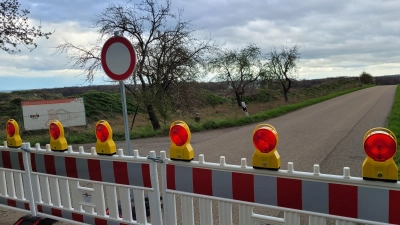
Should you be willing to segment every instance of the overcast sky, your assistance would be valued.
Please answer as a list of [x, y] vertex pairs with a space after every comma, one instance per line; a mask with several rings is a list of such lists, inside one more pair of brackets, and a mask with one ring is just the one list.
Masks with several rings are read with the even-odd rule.
[[[392, 0], [327, 0], [321, 1], [299, 0], [172, 0], [172, 10], [184, 9], [183, 20], [190, 20], [193, 26], [202, 29], [195, 34], [202, 39], [211, 33], [217, 43], [226, 43], [226, 47], [237, 48], [243, 47], [248, 43], [257, 44], [265, 54], [274, 47], [299, 45], [301, 56], [298, 74], [301, 79], [310, 79], [341, 76], [357, 76], [364, 70], [376, 76], [400, 74], [400, 1]], [[71, 70], [65, 54], [54, 54], [54, 47], [67, 40], [76, 45], [88, 45], [95, 42], [97, 37], [96, 28], [92, 28], [92, 20], [111, 3], [125, 3], [129, 1], [95, 0], [20, 0], [22, 7], [31, 10], [29, 24], [37, 25], [41, 23], [44, 31], [56, 31], [48, 40], [37, 40], [38, 48], [31, 52], [21, 46], [22, 53], [11, 55], [4, 51], [0, 52], [0, 90], [14, 90], [88, 85], [80, 70]], [[96, 76], [94, 84], [106, 84], [103, 72]], [[139, 0], [132, 0], [133, 4]]]

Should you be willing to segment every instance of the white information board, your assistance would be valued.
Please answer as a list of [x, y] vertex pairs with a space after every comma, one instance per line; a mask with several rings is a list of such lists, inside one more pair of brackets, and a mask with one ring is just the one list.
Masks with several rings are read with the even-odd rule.
[[48, 129], [49, 124], [53, 120], [58, 120], [62, 123], [64, 127], [79, 126], [86, 125], [86, 120], [84, 103], [83, 98], [70, 98], [66, 99], [46, 100], [23, 101], [22, 106], [24, 126], [25, 130], [29, 130]]

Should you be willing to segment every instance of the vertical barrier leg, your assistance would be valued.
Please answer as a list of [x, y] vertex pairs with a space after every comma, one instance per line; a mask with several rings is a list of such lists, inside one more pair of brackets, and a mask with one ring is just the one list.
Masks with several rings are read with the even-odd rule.
[[221, 225], [231, 225], [232, 223], [232, 204], [228, 202], [224, 202], [220, 201], [218, 202], [219, 214], [219, 221]]
[[[152, 187], [154, 191], [153, 192], [149, 192], [149, 199], [150, 209], [151, 215], [150, 213], [151, 219], [151, 223], [157, 225], [162, 225], [162, 216], [161, 207], [160, 194], [158, 177], [157, 164], [156, 162], [152, 161], [150, 164], [150, 171], [151, 181]], [[150, 151], [150, 157], [152, 158], [156, 158], [156, 156], [155, 151]]]
[[167, 167], [166, 160], [167, 160], [165, 151], [161, 151], [160, 153], [160, 157], [163, 161], [163, 163], [161, 167], [162, 179], [162, 188], [164, 208], [164, 213], [165, 221], [166, 225], [175, 225], [177, 224], [176, 213], [176, 208], [175, 195], [166, 192], [167, 188], [167, 180], [166, 173], [167, 175], [166, 165]]
[[65, 209], [67, 209], [71, 210], [72, 209], [70, 193], [69, 183], [67, 179], [59, 179], [61, 195], [62, 204]]
[[325, 225], [326, 223], [326, 219], [322, 217], [314, 216], [309, 216], [309, 225]]
[[27, 198], [29, 202], [30, 209], [32, 216], [36, 216], [37, 215], [37, 211], [33, 193], [34, 189], [33, 191], [31, 176], [31, 174], [30, 153], [28, 153], [30, 146], [29, 144], [24, 143], [21, 148], [25, 151], [23, 152], [22, 152], [24, 168], [25, 168], [24, 181], [24, 188], [26, 191]]
[[193, 198], [189, 196], [181, 196], [181, 201], [182, 219], [182, 223], [186, 225], [194, 225], [194, 217], [193, 202]]
[[6, 183], [5, 172], [2, 170], [0, 170], [0, 195], [6, 197], [8, 196], [7, 188]]

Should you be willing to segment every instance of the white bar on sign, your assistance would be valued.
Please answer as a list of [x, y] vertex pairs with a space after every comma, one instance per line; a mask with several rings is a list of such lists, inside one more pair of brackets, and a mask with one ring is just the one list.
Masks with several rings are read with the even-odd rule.
[[119, 187], [120, 196], [121, 204], [122, 216], [124, 221], [130, 222], [133, 220], [132, 213], [131, 198], [130, 193], [130, 189], [125, 187]]
[[96, 210], [97, 214], [101, 216], [105, 216], [106, 214], [106, 210], [104, 196], [103, 184], [94, 183], [93, 186], [94, 191], [93, 194], [93, 201], [96, 206]]
[[61, 198], [63, 207], [66, 209], [72, 209], [70, 193], [69, 183], [67, 179], [59, 179], [60, 189]]
[[133, 189], [134, 200], [135, 204], [136, 215], [136, 219], [139, 224], [147, 224], [147, 220], [145, 203], [144, 192], [143, 190], [135, 189]]
[[218, 202], [219, 212], [219, 219], [220, 225], [231, 225], [232, 223], [232, 204], [228, 202], [224, 202], [220, 201]]
[[286, 225], [287, 224], [296, 225], [300, 225], [300, 215], [298, 213], [290, 212], [284, 212], [284, 217]]
[[0, 196], [7, 197], [8, 195], [6, 183], [5, 171], [1, 170], [0, 171]]
[[15, 192], [14, 177], [13, 172], [9, 171], [5, 171], [6, 180], [7, 186], [8, 196], [12, 198], [16, 198]]
[[200, 222], [201, 225], [213, 225], [212, 205], [212, 201], [208, 199], [200, 198], [199, 201]]
[[114, 219], [118, 219], [119, 217], [118, 206], [117, 202], [117, 198], [116, 187], [114, 186], [106, 185], [106, 191], [108, 202], [109, 210], [109, 214], [110, 218]]
[[50, 193], [49, 186], [48, 177], [43, 176], [39, 176], [39, 180], [41, 191], [43, 202], [43, 203], [47, 205], [51, 205]]
[[15, 182], [16, 194], [17, 198], [21, 200], [25, 200], [23, 187], [22, 174], [18, 172], [14, 173], [15, 177], [13, 178], [15, 178]]
[[59, 187], [58, 178], [55, 178], [49, 177], [49, 183], [51, 198], [53, 205], [57, 207], [62, 207], [61, 202], [60, 195], [60, 191]]
[[251, 224], [252, 218], [252, 212], [253, 210], [251, 206], [245, 205], [239, 205], [239, 225], [244, 225]]
[[189, 196], [181, 196], [181, 200], [182, 218], [182, 223], [185, 224], [190, 225], [194, 225], [194, 219], [193, 202], [193, 198]]
[[310, 215], [309, 218], [309, 225], [325, 225], [326, 223], [326, 219], [322, 217], [316, 216], [314, 216]]

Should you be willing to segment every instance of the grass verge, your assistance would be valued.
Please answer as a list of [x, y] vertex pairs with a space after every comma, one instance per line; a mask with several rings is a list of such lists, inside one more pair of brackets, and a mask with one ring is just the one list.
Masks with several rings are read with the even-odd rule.
[[[389, 129], [395, 134], [398, 141], [398, 149], [399, 149], [400, 142], [399, 144], [400, 136], [400, 85], [398, 85], [396, 90], [395, 97], [391, 112], [388, 118], [388, 129]], [[396, 154], [394, 157], [394, 160], [397, 166], [400, 167], [400, 154], [398, 150]]]
[[[291, 104], [281, 106], [246, 117], [232, 118], [205, 120], [200, 123], [188, 122], [191, 131], [196, 132], [213, 129], [232, 127], [255, 123], [280, 116], [293, 111], [318, 103], [343, 95], [366, 88], [372, 87], [374, 85], [364, 85], [360, 87], [349, 89], [324, 96], [306, 100]], [[65, 136], [69, 144], [96, 143], [96, 138], [92, 129], [84, 131], [70, 131], [66, 130]], [[169, 127], [165, 127], [159, 130], [154, 131], [151, 126], [143, 126], [141, 127], [136, 127], [134, 131], [130, 133], [131, 139], [146, 138], [151, 137], [168, 135]], [[49, 137], [46, 131], [46, 134], [23, 137], [23, 141], [30, 142], [32, 146], [36, 143], [49, 143]], [[113, 131], [113, 139], [116, 141], [125, 140], [124, 132], [118, 131]], [[0, 139], [5, 140], [1, 133], [0, 135]], [[400, 121], [399, 123], [399, 130], [400, 128]]]

